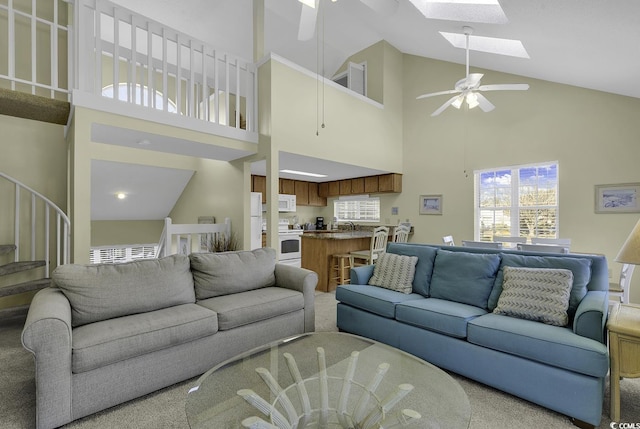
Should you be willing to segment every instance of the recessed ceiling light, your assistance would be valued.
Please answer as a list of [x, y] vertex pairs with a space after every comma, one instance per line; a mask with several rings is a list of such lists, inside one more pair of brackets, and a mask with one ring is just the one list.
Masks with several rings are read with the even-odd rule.
[[313, 173], [300, 171], [284, 169], [279, 171], [282, 173], [285, 173], [297, 175], [313, 177], [321, 178], [323, 177], [327, 177], [327, 175], [323, 174]]
[[495, 24], [503, 24], [508, 22], [507, 18], [498, 1], [499, 0], [410, 0], [413, 5], [427, 18], [465, 22], [475, 22]]
[[127, 195], [125, 193], [121, 192], [120, 192], [116, 194], [116, 197], [121, 200], [125, 199]]
[[[471, 50], [490, 53], [517, 57], [529, 59], [529, 55], [520, 40], [488, 37], [469, 35], [469, 49]], [[465, 34], [456, 33], [440, 32], [440, 34], [456, 48], [466, 49], [466, 38]]]

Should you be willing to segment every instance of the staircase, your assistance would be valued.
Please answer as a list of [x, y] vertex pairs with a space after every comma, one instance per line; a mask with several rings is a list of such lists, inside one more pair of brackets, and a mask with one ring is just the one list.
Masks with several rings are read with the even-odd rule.
[[[67, 263], [69, 258], [70, 228], [69, 220], [62, 210], [47, 198], [13, 178], [0, 172], [0, 206], [9, 208], [13, 207], [12, 216], [4, 217], [4, 211], [0, 225], [0, 243], [4, 241], [14, 241], [9, 244], [0, 244], [0, 299], [29, 292], [33, 292], [49, 286], [51, 272], [56, 266]], [[29, 305], [12, 306], [2, 303], [0, 310], [0, 317], [7, 317], [26, 312]]]

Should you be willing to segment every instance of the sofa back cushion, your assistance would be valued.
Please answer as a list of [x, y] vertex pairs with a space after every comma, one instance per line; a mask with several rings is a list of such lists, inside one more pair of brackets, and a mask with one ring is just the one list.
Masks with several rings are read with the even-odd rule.
[[188, 257], [184, 255], [173, 255], [161, 259], [143, 260], [120, 264], [106, 264], [84, 265], [68, 264], [57, 267], [52, 274], [53, 283], [60, 288], [71, 304], [73, 327], [127, 315], [146, 312], [183, 304], [194, 303], [195, 299], [193, 280]]
[[192, 273], [195, 286], [195, 293], [198, 300], [236, 293], [275, 285], [275, 269], [276, 257], [275, 250], [271, 248], [261, 248], [251, 251], [241, 251], [214, 253], [194, 253], [190, 255]]
[[430, 285], [433, 272], [434, 261], [437, 253], [438, 248], [417, 244], [395, 243], [389, 243], [387, 249], [387, 253], [391, 253], [409, 256], [417, 256], [418, 260], [415, 267], [415, 272], [412, 284], [413, 292], [420, 294], [428, 298], [429, 295]]
[[430, 289], [430, 297], [437, 298], [472, 305], [487, 310], [487, 301], [494, 285], [497, 272], [500, 265], [500, 254], [453, 252], [439, 249], [436, 255]]
[[489, 310], [493, 311], [497, 304], [500, 295], [502, 291], [502, 285], [504, 277], [503, 271], [505, 266], [516, 267], [536, 268], [565, 269], [570, 270], [573, 274], [573, 284], [571, 290], [569, 302], [568, 313], [570, 319], [572, 318], [580, 302], [587, 292], [587, 286], [591, 277], [591, 260], [587, 258], [580, 258], [549, 256], [536, 256], [512, 254], [503, 253], [501, 256], [500, 268], [497, 274], [495, 283], [488, 302]]

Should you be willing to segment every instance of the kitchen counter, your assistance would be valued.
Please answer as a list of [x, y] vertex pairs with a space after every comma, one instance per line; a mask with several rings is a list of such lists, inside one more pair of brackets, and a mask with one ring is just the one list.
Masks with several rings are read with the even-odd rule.
[[331, 279], [332, 275], [331, 270], [331, 257], [335, 254], [339, 254], [348, 253], [352, 251], [369, 249], [372, 235], [372, 231], [306, 231], [302, 237], [302, 256], [301, 267], [312, 270], [318, 274], [318, 284], [316, 289], [320, 291], [327, 292], [334, 290], [337, 286], [336, 282]]

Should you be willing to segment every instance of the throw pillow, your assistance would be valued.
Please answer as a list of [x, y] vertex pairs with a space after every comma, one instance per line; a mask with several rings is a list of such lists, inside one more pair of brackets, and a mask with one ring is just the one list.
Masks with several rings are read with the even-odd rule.
[[195, 293], [198, 300], [247, 291], [275, 285], [275, 271], [276, 257], [275, 250], [271, 248], [262, 248], [251, 251], [239, 251], [215, 253], [194, 253], [189, 255], [195, 287]]
[[565, 326], [569, 323], [567, 311], [569, 303], [570, 293], [573, 282], [573, 274], [570, 270], [562, 269], [519, 268], [506, 266], [504, 270], [504, 281], [502, 285], [502, 291], [495, 309], [494, 313], [535, 321], [557, 326]]
[[184, 255], [173, 255], [161, 259], [143, 260], [120, 264], [104, 264], [84, 265], [70, 264], [58, 266], [51, 275], [54, 283], [70, 301], [72, 314], [72, 326], [76, 327], [90, 323], [132, 314], [147, 312], [173, 306], [195, 302], [194, 287], [188, 257]]
[[489, 310], [493, 310], [497, 304], [497, 302], [502, 290], [503, 278], [503, 271], [505, 266], [518, 267], [536, 268], [567, 269], [573, 272], [573, 284], [570, 297], [568, 312], [570, 318], [572, 318], [580, 302], [587, 292], [587, 285], [591, 278], [591, 260], [572, 257], [554, 256], [534, 256], [506, 253], [501, 253], [501, 260], [500, 269], [498, 272], [493, 290], [489, 298]]
[[428, 297], [430, 284], [433, 272], [433, 266], [437, 251], [436, 247], [420, 244], [398, 243], [389, 243], [387, 247], [387, 253], [418, 257], [418, 261], [416, 264], [412, 290], [416, 293]]
[[374, 272], [368, 283], [368, 284], [398, 291], [407, 294], [412, 293], [412, 284], [415, 273], [415, 267], [418, 260], [418, 256], [406, 256], [388, 253], [384, 252], [379, 256], [374, 267]]
[[499, 254], [456, 252], [439, 249], [435, 259], [433, 274], [430, 287], [430, 296], [433, 297], [475, 306], [487, 310], [487, 301], [493, 287], [500, 260]]

